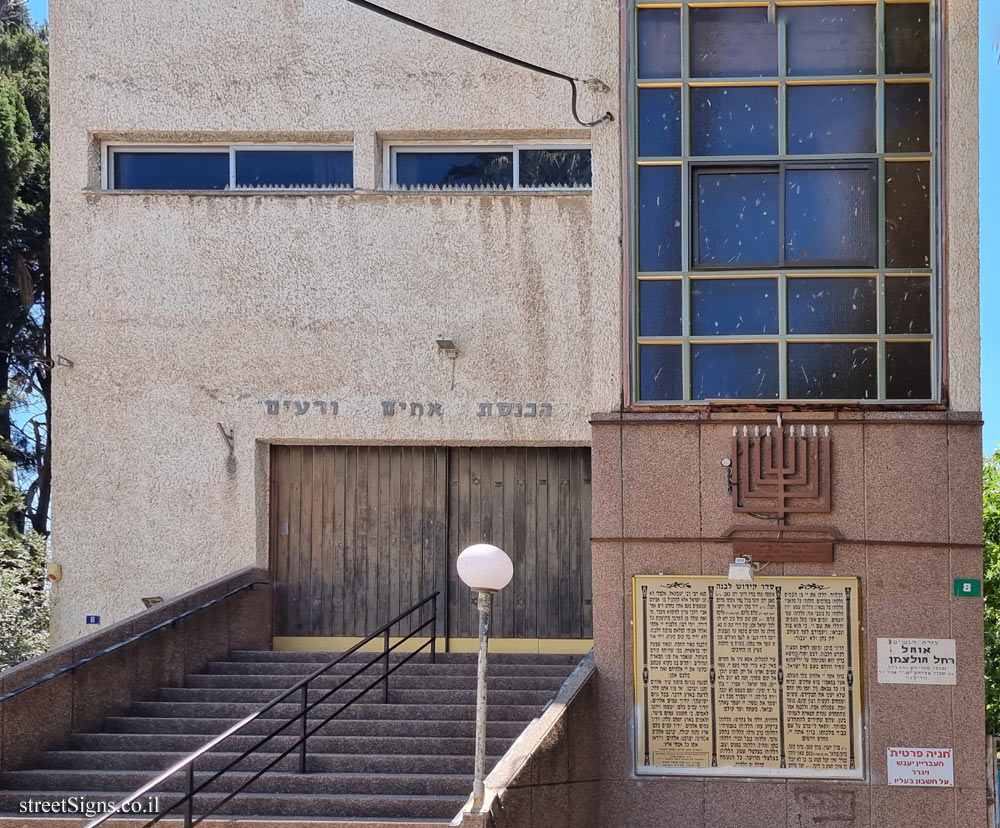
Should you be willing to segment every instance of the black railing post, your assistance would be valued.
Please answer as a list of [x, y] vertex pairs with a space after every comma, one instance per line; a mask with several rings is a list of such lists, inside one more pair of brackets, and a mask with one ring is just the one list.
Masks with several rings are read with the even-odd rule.
[[437, 609], [437, 598], [435, 597], [432, 602], [431, 635], [431, 659], [432, 663], [436, 663], [436, 631]]
[[184, 824], [184, 828], [191, 828], [193, 817], [194, 766], [194, 760], [187, 765], [186, 773], [187, 789], [187, 798], [185, 803]]
[[301, 741], [299, 753], [299, 773], [302, 774], [306, 773], [306, 759], [307, 749], [306, 745], [307, 735], [307, 701], [308, 683], [302, 687], [301, 714], [301, 726], [300, 735]]
[[383, 685], [383, 700], [386, 705], [389, 701], [389, 674], [389, 630], [387, 627], [384, 634], [384, 667], [385, 675]]

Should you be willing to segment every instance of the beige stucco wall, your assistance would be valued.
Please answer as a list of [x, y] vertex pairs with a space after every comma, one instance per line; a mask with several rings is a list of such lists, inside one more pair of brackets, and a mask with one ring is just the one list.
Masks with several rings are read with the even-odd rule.
[[[75, 362], [54, 372], [54, 558], [63, 565], [64, 580], [54, 586], [53, 633], [57, 643], [83, 633], [87, 613], [109, 623], [137, 610], [143, 595], [171, 595], [248, 564], [266, 564], [267, 441], [579, 444], [589, 442], [588, 413], [618, 405], [620, 381], [620, 152], [618, 123], [584, 131], [570, 118], [568, 86], [429, 38], [337, 0], [245, 0], [235, 3], [53, 0], [51, 4], [53, 119], [53, 350]], [[100, 141], [121, 140], [354, 141], [357, 194], [285, 195], [185, 195], [100, 193]], [[380, 193], [382, 140], [421, 137], [592, 140], [595, 186], [591, 195], [421, 195]], [[613, 87], [611, 94], [583, 94], [583, 114], [618, 111], [618, 3], [563, 0], [469, 0], [463, 3], [396, 0], [385, 5], [517, 55], [580, 76], [599, 75]], [[479, 417], [479, 402], [552, 403], [552, 417]], [[383, 415], [381, 400], [441, 403], [444, 416]], [[434, 338], [452, 333], [461, 348], [451, 389], [451, 363], [438, 354]], [[338, 414], [322, 414], [315, 401], [338, 401]], [[235, 433], [232, 457], [216, 423]], [[279, 415], [268, 415], [265, 400], [281, 401]], [[300, 416], [284, 400], [311, 404]]]

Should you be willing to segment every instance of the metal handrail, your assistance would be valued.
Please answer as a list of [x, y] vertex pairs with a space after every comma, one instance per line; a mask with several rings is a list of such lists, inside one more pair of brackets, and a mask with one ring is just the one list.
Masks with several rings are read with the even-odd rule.
[[[436, 661], [436, 633], [437, 609], [436, 600], [440, 593], [435, 591], [370, 634], [347, 650], [282, 692], [276, 697], [199, 748], [114, 805], [111, 809], [87, 823], [83, 828], [95, 828], [182, 770], [186, 772], [187, 793], [141, 827], [149, 828], [180, 806], [184, 806], [184, 828], [193, 828], [215, 812], [297, 748], [299, 752], [298, 773], [306, 773], [307, 740], [376, 686], [383, 684], [383, 702], [388, 703], [388, 677], [429, 646], [432, 662]], [[195, 787], [194, 766], [196, 761], [233, 735], [296, 693], [301, 693], [300, 711]], [[193, 815], [194, 797], [268, 742], [301, 719], [301, 728], [298, 740], [199, 817]], [[307, 698], [310, 683], [378, 637], [384, 638], [383, 650], [310, 704]], [[312, 729], [308, 728], [308, 714], [332, 695], [344, 687], [380, 660], [384, 661], [383, 671], [375, 679]], [[429, 603], [433, 606], [431, 618], [416, 627], [393, 645], [389, 646], [389, 632], [391, 628]], [[432, 626], [427, 640], [389, 669], [389, 655], [428, 626]]]
[[178, 614], [139, 633], [114, 644], [41, 677], [15, 690], [0, 696], [0, 704], [24, 692], [61, 675], [71, 672], [88, 663], [172, 625], [185, 618], [203, 610], [244, 590], [251, 589], [257, 585], [268, 585], [267, 581], [254, 581], [232, 590], [216, 598]]

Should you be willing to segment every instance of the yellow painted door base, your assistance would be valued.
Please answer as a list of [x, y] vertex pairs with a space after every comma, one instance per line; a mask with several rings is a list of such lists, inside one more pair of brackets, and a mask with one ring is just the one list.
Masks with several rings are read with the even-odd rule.
[[[593, 639], [539, 639], [517, 638], [491, 638], [489, 642], [489, 653], [547, 653], [586, 654], [593, 646]], [[274, 651], [343, 652], [361, 641], [362, 637], [333, 637], [311, 636], [295, 637], [279, 636], [273, 638], [272, 645]], [[451, 638], [446, 642], [439, 638], [436, 645], [439, 652], [473, 653], [478, 651], [478, 638]], [[398, 651], [409, 652], [426, 642], [427, 638], [413, 638], [399, 647]], [[367, 644], [361, 649], [366, 652], [375, 652], [383, 650], [383, 639], [377, 639]], [[400, 637], [390, 637], [390, 646], [398, 642]]]

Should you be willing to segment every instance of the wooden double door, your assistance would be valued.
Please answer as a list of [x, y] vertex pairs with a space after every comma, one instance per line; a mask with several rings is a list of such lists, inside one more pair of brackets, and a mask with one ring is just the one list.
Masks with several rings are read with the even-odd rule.
[[455, 564], [459, 552], [471, 543], [490, 542], [504, 549], [514, 562], [514, 581], [496, 598], [491, 635], [502, 638], [592, 638], [590, 525], [591, 483], [590, 449], [582, 448], [377, 446], [273, 446], [271, 459], [270, 564], [275, 590], [275, 636], [364, 636], [435, 590], [440, 591], [437, 634], [461, 638], [477, 636], [475, 597], [457, 578]]

